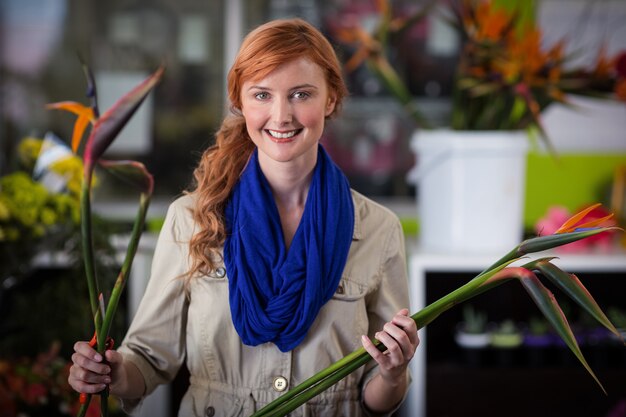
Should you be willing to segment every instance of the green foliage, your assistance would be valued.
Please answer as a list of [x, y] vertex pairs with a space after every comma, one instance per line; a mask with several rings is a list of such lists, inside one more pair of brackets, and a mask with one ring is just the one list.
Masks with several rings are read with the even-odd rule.
[[470, 304], [466, 304], [463, 309], [463, 330], [468, 333], [474, 334], [478, 334], [486, 332], [487, 317], [486, 313], [477, 310]]
[[0, 178], [0, 281], [9, 278], [18, 279], [29, 273], [31, 260], [39, 253], [71, 250], [72, 245], [76, 245], [76, 238], [80, 222], [80, 212], [79, 193], [76, 192], [75, 185], [80, 183], [82, 176], [82, 164], [80, 159], [71, 156], [57, 161], [49, 167], [50, 171], [65, 181], [65, 188], [57, 192], [52, 192], [41, 183], [33, 179], [32, 173], [41, 150], [43, 140], [29, 137], [22, 140], [17, 150], [19, 169]]
[[66, 226], [71, 227], [79, 224], [79, 200], [68, 194], [51, 193], [41, 184], [32, 180], [31, 176], [25, 172], [19, 171], [0, 178], [0, 242], [16, 242], [22, 240], [30, 240], [43, 238], [47, 233], [56, 228]]

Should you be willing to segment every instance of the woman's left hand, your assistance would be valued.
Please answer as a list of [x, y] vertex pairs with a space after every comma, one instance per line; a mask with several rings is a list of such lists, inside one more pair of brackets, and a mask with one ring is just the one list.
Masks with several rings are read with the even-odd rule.
[[368, 337], [362, 335], [362, 344], [365, 349], [379, 365], [379, 372], [382, 378], [390, 382], [394, 382], [405, 375], [405, 371], [417, 348], [420, 343], [415, 322], [410, 318], [408, 309], [402, 309], [388, 322], [383, 326], [383, 330], [376, 333], [375, 338], [384, 344], [388, 349], [384, 352], [379, 351]]

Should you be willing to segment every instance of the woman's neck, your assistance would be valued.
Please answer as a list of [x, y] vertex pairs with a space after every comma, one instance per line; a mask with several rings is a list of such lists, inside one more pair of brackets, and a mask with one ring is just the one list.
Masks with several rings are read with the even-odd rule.
[[279, 214], [282, 227], [285, 244], [288, 249], [300, 222], [306, 203], [307, 196], [313, 173], [315, 167], [315, 163], [311, 164], [279, 163], [262, 164], [259, 160], [262, 171], [270, 186]]

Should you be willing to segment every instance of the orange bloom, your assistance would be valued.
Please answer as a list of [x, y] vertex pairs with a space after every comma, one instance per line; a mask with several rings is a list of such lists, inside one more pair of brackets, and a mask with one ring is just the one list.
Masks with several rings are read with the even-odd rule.
[[[506, 12], [500, 9], [494, 9], [489, 1], [482, 1], [475, 10], [475, 19], [470, 26], [473, 26], [474, 32], [474, 38], [478, 41], [487, 40], [494, 41], [498, 41], [502, 38], [503, 33], [510, 23], [510, 19]], [[468, 10], [472, 8], [469, 6]]]
[[587, 215], [601, 206], [601, 204], [597, 203], [579, 212], [567, 220], [559, 229], [554, 232], [554, 234], [570, 233], [578, 229], [583, 229], [596, 227], [600, 227], [600, 225], [605, 224], [614, 217], [613, 213], [600, 218], [595, 218], [581, 223]]

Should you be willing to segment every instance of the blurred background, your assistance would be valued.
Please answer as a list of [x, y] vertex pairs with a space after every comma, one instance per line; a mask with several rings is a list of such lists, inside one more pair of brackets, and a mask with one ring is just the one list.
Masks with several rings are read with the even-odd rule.
[[[49, 393], [52, 381], [31, 389], [18, 375], [42, 379], [32, 368], [48, 367], [61, 376], [74, 340], [89, 338], [90, 324], [78, 239], [78, 192], [71, 182], [80, 181], [80, 168], [70, 164], [60, 168], [61, 179], [46, 175], [52, 163], [41, 158], [47, 145], [54, 144], [57, 152], [71, 141], [75, 115], [46, 109], [45, 104], [67, 100], [88, 103], [81, 59], [94, 71], [102, 111], [163, 63], [166, 67], [165, 76], [107, 154], [107, 158], [141, 160], [154, 175], [156, 188], [134, 274], [114, 336], [120, 341], [147, 279], [153, 246], [168, 204], [188, 188], [200, 153], [211, 144], [228, 107], [225, 97], [225, 76], [244, 35], [255, 26], [274, 18], [300, 16], [317, 26], [332, 41], [344, 66], [359, 48], [341, 36], [343, 29], [357, 25], [372, 34], [381, 20], [381, 2], [370, 0], [1, 0], [0, 5], [0, 178], [0, 273], [0, 382], [0, 409], [7, 408], [9, 416], [25, 410], [32, 415], [65, 415], [70, 412], [71, 392], [64, 392], [62, 400], [45, 399], [50, 407], [41, 413], [38, 401]], [[573, 99], [574, 111], [555, 104], [542, 113], [545, 128], [559, 156], [550, 155], [535, 134], [526, 157], [520, 230], [525, 235], [536, 234], [538, 222], [557, 216], [553, 210], [570, 213], [597, 201], [617, 211], [618, 221], [623, 221], [626, 172], [626, 107], [623, 102], [593, 98]], [[429, 260], [429, 251], [420, 247], [419, 182], [409, 174], [420, 162], [412, 142], [420, 127], [371, 67], [363, 63], [344, 73], [351, 94], [340, 117], [329, 122], [322, 142], [348, 177], [353, 188], [396, 211], [405, 229], [409, 260]], [[430, 13], [386, 44], [386, 57], [405, 84], [411, 100], [433, 127], [446, 127], [451, 116], [455, 73], [463, 46], [459, 33], [446, 22], [446, 13]], [[571, 65], [593, 65], [602, 50], [609, 58], [626, 50], [626, 3], [622, 0], [562, 0], [500, 1], [501, 5], [518, 5], [543, 31], [542, 45], [551, 46], [564, 39]], [[421, 401], [417, 408], [431, 416], [464, 415], [441, 407], [447, 394], [444, 379], [462, 380], [466, 371], [488, 391], [499, 385], [492, 371], [498, 366], [493, 353], [487, 362], [472, 361], [453, 343], [452, 330], [463, 318], [459, 309], [431, 338], [428, 357], [420, 365], [422, 372], [430, 360], [438, 373], [429, 374], [430, 393], [421, 385], [412, 395]], [[103, 173], [98, 175], [94, 198], [100, 269], [107, 285], [113, 281], [136, 208], [136, 194]], [[623, 317], [626, 270], [623, 242], [614, 241], [580, 249], [584, 256], [601, 251], [610, 258], [589, 258], [590, 267], [578, 267], [590, 274], [607, 278], [608, 290], [600, 290], [617, 318]], [[563, 410], [561, 401], [531, 415], [569, 415], [613, 417], [625, 415], [626, 384], [615, 382], [610, 398], [599, 398], [585, 411], [577, 404]], [[526, 303], [515, 312], [501, 304], [520, 296], [508, 294], [485, 301], [477, 308], [490, 312], [490, 322], [511, 319], [528, 324], [532, 315]], [[491, 253], [450, 254], [440, 264], [459, 263], [458, 268], [436, 272], [456, 276], [473, 273]], [[550, 383], [559, 384], [580, 377], [594, 396], [600, 395], [575, 366], [558, 362], [553, 351], [547, 371], [561, 375]], [[609, 381], [626, 381], [626, 354], [613, 348], [610, 362], [599, 366], [610, 370]], [[412, 16], [434, 2], [423, 0], [396, 0], [389, 2], [397, 18]], [[184, 381], [160, 394], [166, 400], [154, 409], [173, 410], [184, 385]], [[411, 295], [430, 301], [455, 281], [431, 278], [430, 292]], [[518, 355], [510, 369], [527, 368]], [[473, 415], [491, 415], [486, 407], [476, 409]], [[448, 1], [439, 1], [432, 9], [448, 6]], [[503, 408], [520, 398], [498, 402]], [[427, 280], [427, 269], [414, 278]], [[524, 373], [519, 384], [532, 384]]]

